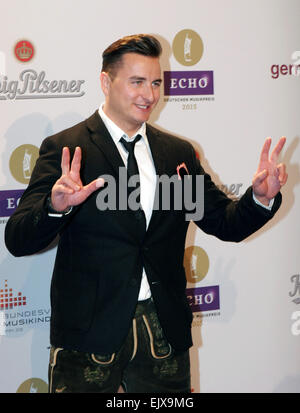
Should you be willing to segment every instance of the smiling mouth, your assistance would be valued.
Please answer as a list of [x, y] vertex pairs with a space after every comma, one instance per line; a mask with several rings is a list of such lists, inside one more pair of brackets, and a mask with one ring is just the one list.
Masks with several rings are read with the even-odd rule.
[[151, 106], [149, 105], [140, 105], [136, 104], [136, 105], [139, 109], [146, 110], [150, 109]]

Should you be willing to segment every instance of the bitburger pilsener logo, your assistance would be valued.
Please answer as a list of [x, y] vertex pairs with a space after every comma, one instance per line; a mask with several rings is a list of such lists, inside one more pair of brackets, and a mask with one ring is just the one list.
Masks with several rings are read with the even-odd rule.
[[[3, 57], [0, 52], [0, 101], [41, 99], [74, 98], [81, 98], [85, 93], [83, 86], [85, 80], [79, 79], [77, 80], [73, 79], [69, 80], [65, 79], [53, 79], [48, 77], [45, 70], [38, 71], [29, 67], [21, 71], [18, 78], [11, 79], [5, 72], [5, 56]], [[31, 42], [27, 40], [19, 40], [13, 49], [15, 57], [21, 62], [29, 62], [35, 54], [35, 50]]]
[[34, 54], [34, 49], [33, 45], [30, 41], [26, 40], [19, 40], [15, 46], [14, 51], [15, 57], [20, 61], [24, 63], [28, 62], [33, 58]]

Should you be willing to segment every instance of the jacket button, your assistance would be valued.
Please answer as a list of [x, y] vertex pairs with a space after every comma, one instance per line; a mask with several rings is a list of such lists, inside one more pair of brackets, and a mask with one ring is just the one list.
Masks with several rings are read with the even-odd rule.
[[136, 278], [132, 278], [130, 281], [130, 285], [132, 286], [136, 286], [137, 282], [137, 279]]

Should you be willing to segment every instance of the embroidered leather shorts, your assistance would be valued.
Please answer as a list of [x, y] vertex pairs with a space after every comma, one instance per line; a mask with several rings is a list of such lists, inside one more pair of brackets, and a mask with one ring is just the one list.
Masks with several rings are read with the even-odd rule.
[[166, 339], [158, 318], [153, 301], [149, 299], [138, 303], [129, 333], [122, 347], [118, 352], [111, 354], [92, 354], [52, 347], [50, 351], [49, 372], [49, 393], [111, 393], [117, 392], [121, 385], [124, 391], [130, 393], [190, 393], [190, 368], [189, 351], [179, 353], [174, 351]]

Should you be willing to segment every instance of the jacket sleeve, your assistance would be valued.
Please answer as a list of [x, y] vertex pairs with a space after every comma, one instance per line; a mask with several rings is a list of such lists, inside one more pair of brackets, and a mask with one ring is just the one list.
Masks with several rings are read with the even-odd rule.
[[[255, 232], [268, 222], [274, 215], [281, 205], [282, 196], [279, 192], [275, 198], [271, 211], [259, 205], [254, 201], [252, 187], [250, 186], [239, 200], [232, 200], [214, 184], [209, 175], [205, 172], [196, 156], [194, 155], [194, 166], [197, 175], [203, 175], [203, 201], [204, 209], [202, 218], [194, 223], [206, 233], [213, 235], [222, 240], [227, 241], [240, 242]], [[198, 191], [200, 188], [194, 188], [194, 191]]]
[[73, 210], [70, 214], [63, 217], [49, 217], [46, 202], [49, 195], [54, 184], [61, 175], [61, 156], [62, 146], [56, 143], [58, 141], [51, 138], [46, 138], [40, 148], [39, 157], [34, 168], [29, 184], [23, 195], [15, 212], [9, 219], [5, 228], [5, 240], [6, 246], [12, 255], [17, 256], [31, 255], [44, 249], [52, 242], [63, 228], [72, 218], [75, 211]]

